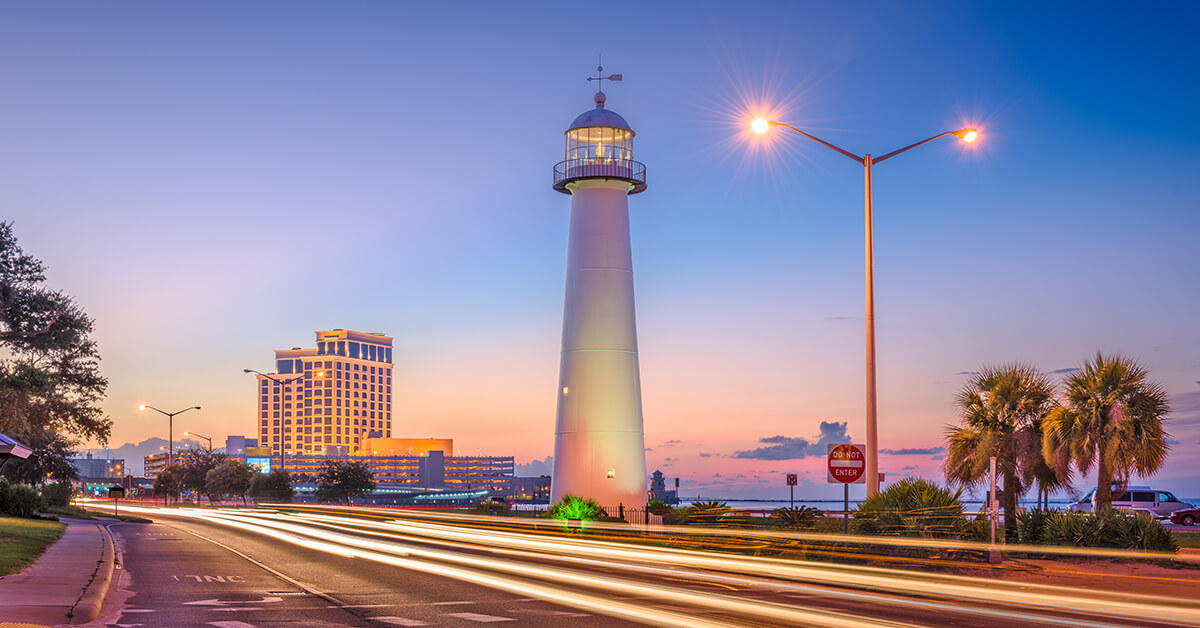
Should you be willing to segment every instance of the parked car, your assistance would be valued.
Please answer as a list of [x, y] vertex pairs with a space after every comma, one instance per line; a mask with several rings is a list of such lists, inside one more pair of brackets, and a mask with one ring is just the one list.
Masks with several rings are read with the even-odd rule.
[[1200, 521], [1200, 508], [1186, 508], [1173, 512], [1170, 516], [1170, 521], [1173, 523], [1189, 526], [1195, 525], [1197, 521]]
[[[1128, 487], [1114, 487], [1112, 494], [1112, 507], [1120, 510], [1147, 511], [1157, 518], [1166, 518], [1176, 511], [1193, 507], [1193, 505], [1179, 501], [1172, 493], [1165, 491], [1157, 491], [1148, 486], [1132, 486]], [[1069, 506], [1068, 511], [1089, 513], [1093, 511], [1094, 488], [1077, 501]]]

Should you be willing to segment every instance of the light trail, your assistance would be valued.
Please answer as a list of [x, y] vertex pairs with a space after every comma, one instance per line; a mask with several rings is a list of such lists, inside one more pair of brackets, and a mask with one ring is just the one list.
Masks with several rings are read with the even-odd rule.
[[[126, 507], [130, 510], [200, 519], [264, 535], [307, 548], [344, 556], [362, 558], [474, 583], [585, 610], [657, 625], [727, 625], [730, 619], [700, 618], [694, 612], [719, 613], [742, 620], [814, 626], [889, 625], [875, 616], [799, 607], [795, 604], [746, 598], [741, 591], [713, 593], [659, 583], [665, 580], [772, 592], [789, 596], [835, 598], [849, 609], [866, 605], [904, 607], [917, 616], [974, 615], [981, 623], [1010, 622], [1088, 626], [1122, 625], [1131, 622], [1159, 622], [1200, 626], [1200, 603], [1163, 596], [1102, 593], [1051, 585], [1009, 582], [959, 575], [914, 572], [890, 568], [720, 554], [687, 549], [648, 547], [637, 544], [547, 535], [544, 527], [524, 532], [479, 528], [487, 519], [421, 516], [421, 521], [395, 520], [413, 513], [372, 510], [370, 519], [348, 516], [359, 512], [351, 509], [302, 508], [295, 511], [156, 509]], [[664, 604], [695, 609], [692, 614], [612, 597], [650, 598]], [[589, 568], [627, 574], [640, 579], [580, 571]]]
[[[1059, 611], [1097, 613], [1125, 621], [1147, 618], [1196, 621], [1195, 614], [1200, 608], [1175, 609], [1175, 598], [1124, 593], [1119, 600], [1108, 597], [1081, 596], [1076, 589], [1050, 585], [1005, 582], [945, 574], [916, 574], [910, 571], [854, 565], [836, 565], [798, 561], [717, 555], [691, 550], [667, 549], [649, 550], [626, 544], [582, 539], [544, 539], [508, 532], [467, 529], [404, 521], [366, 522], [350, 518], [304, 513], [306, 519], [413, 534], [432, 540], [448, 539], [505, 549], [517, 555], [522, 551], [544, 552], [541, 556], [552, 559], [570, 556], [577, 560], [591, 559], [610, 567], [618, 558], [635, 562], [620, 565], [627, 569], [636, 569], [639, 564], [669, 565], [815, 583], [825, 583], [904, 595], [938, 596], [954, 600], [985, 600], [1024, 608], [1030, 606]], [[719, 582], [757, 588], [778, 587], [780, 583], [725, 576]], [[861, 596], [844, 591], [807, 588], [803, 592], [862, 600]], [[1013, 617], [1015, 612], [1006, 610], [1001, 615], [989, 609], [952, 607], [959, 612], [975, 612], [985, 616]], [[710, 572], [688, 572], [688, 577], [717, 581]], [[893, 601], [899, 605], [919, 604], [915, 599]], [[1062, 623], [1080, 624], [1081, 620], [1073, 619]], [[919, 602], [927, 609], [929, 603]]]

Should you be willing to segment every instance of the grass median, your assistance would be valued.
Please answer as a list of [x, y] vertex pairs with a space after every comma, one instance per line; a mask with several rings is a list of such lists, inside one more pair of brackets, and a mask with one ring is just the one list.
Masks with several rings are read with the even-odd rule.
[[43, 554], [47, 547], [60, 538], [66, 526], [61, 522], [16, 518], [0, 516], [0, 577], [19, 572], [32, 563]]

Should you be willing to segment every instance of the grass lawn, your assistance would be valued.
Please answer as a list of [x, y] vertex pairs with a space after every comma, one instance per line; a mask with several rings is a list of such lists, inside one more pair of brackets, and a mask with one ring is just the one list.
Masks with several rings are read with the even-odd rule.
[[1193, 532], [1189, 531], [1185, 532], [1176, 529], [1172, 531], [1172, 535], [1180, 548], [1200, 548], [1200, 531]]
[[60, 538], [66, 525], [59, 522], [17, 518], [0, 516], [0, 576], [16, 573], [34, 562], [50, 544]]

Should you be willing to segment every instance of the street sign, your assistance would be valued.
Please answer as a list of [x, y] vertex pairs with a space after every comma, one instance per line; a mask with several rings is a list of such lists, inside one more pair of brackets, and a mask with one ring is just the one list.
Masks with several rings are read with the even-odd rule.
[[828, 444], [828, 483], [834, 483], [847, 484], [851, 483], [860, 484], [865, 483], [865, 445], [857, 444]]
[[798, 486], [798, 474], [786, 474], [786, 484], [789, 486]]
[[117, 485], [109, 487], [108, 491], [109, 493], [109, 497], [115, 499], [124, 497], [126, 492], [124, 487]]

